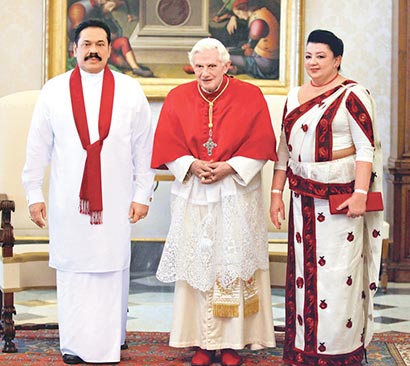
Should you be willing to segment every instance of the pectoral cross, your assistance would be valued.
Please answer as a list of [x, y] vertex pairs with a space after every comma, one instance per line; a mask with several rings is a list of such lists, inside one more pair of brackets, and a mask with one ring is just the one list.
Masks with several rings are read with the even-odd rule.
[[216, 146], [217, 148], [217, 144], [213, 141], [211, 136], [210, 136], [207, 142], [206, 142], [202, 145], [207, 149], [208, 153], [208, 156], [210, 156], [212, 155], [212, 151]]
[[208, 140], [202, 145], [207, 149], [208, 155], [209, 156], [213, 155], [212, 154], [212, 150], [218, 145], [213, 141], [212, 137], [213, 133], [213, 109], [214, 103], [223, 93], [226, 89], [229, 84], [229, 78], [228, 78], [224, 87], [223, 88], [216, 97], [212, 100], [211, 101], [206, 98], [202, 93], [199, 83], [197, 85], [200, 96], [208, 103], [208, 108], [209, 106], [208, 113], [209, 122], [208, 124], [209, 132], [209, 136]]

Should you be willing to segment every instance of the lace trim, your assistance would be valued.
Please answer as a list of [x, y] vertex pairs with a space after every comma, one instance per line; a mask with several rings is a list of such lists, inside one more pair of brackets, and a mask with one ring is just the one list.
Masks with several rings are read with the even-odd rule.
[[212, 289], [217, 279], [222, 286], [226, 288], [239, 278], [245, 281], [252, 277], [257, 269], [265, 270], [269, 269], [267, 232], [261, 190], [257, 189], [243, 194], [229, 195], [222, 197], [221, 201], [205, 205], [196, 205], [184, 198], [173, 195], [171, 206], [172, 218], [171, 225], [157, 273], [158, 279], [164, 282], [173, 282], [179, 280], [186, 280], [189, 285], [202, 291], [208, 291]]

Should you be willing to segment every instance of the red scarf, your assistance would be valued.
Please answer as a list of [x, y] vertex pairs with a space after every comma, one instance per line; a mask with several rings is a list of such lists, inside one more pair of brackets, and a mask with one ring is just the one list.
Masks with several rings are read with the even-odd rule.
[[104, 140], [108, 135], [110, 128], [112, 113], [114, 94], [114, 78], [110, 69], [106, 66], [104, 72], [98, 124], [100, 139], [90, 145], [90, 140], [82, 87], [80, 70], [77, 64], [70, 77], [70, 90], [72, 107], [75, 124], [83, 147], [87, 152], [87, 156], [84, 169], [80, 193], [80, 213], [90, 215], [90, 224], [102, 224], [102, 211], [103, 207], [102, 200], [101, 167], [100, 155]]

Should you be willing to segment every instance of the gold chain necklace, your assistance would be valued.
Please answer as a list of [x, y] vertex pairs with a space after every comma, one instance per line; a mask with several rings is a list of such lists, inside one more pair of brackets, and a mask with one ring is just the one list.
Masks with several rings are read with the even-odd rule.
[[213, 155], [212, 154], [212, 150], [218, 145], [213, 141], [212, 137], [213, 131], [213, 107], [215, 102], [223, 93], [226, 89], [229, 84], [229, 77], [226, 84], [220, 92], [215, 98], [210, 101], [204, 96], [201, 90], [199, 83], [197, 85], [200, 96], [207, 102], [209, 107], [208, 111], [209, 117], [209, 121], [208, 125], [209, 131], [209, 136], [208, 140], [202, 145], [207, 149], [208, 155], [209, 156]]

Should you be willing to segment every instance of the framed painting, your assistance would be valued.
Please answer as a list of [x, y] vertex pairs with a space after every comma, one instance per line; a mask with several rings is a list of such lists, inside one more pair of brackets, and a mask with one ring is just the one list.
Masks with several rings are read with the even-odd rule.
[[187, 53], [198, 40], [207, 37], [217, 38], [229, 49], [232, 63], [229, 73], [260, 87], [264, 94], [286, 94], [291, 87], [299, 83], [301, 75], [302, 34], [303, 32], [304, 0], [45, 0], [45, 55], [44, 70], [45, 80], [73, 68], [77, 60], [72, 56], [73, 31], [78, 23], [88, 18], [101, 18], [110, 26], [112, 37], [112, 50], [109, 62], [111, 68], [137, 78], [150, 100], [162, 100], [173, 87], [193, 79], [192, 68], [189, 64]]

